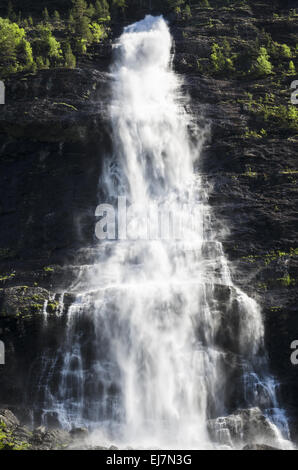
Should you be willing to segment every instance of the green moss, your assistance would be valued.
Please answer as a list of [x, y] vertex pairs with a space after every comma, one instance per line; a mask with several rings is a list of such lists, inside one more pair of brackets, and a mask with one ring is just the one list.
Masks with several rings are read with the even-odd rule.
[[281, 282], [283, 286], [288, 287], [292, 286], [296, 284], [296, 280], [291, 278], [292, 277], [288, 274], [282, 278], [276, 279]]
[[243, 172], [242, 176], [246, 176], [252, 178], [254, 178], [258, 176], [259, 175], [255, 172], [253, 172], [251, 168], [247, 168], [249, 169], [244, 173]]
[[298, 170], [288, 169], [284, 170], [283, 170], [279, 173], [285, 175], [289, 175], [298, 174]]
[[268, 253], [264, 255], [254, 255], [252, 254], [241, 258], [242, 260], [250, 263], [254, 263], [259, 260], [264, 262], [265, 265], [269, 265], [272, 262], [280, 258], [288, 257], [287, 258], [298, 256], [298, 248], [290, 248], [290, 250], [289, 251], [273, 250]]
[[31, 446], [29, 443], [18, 440], [13, 434], [13, 432], [7, 429], [7, 427], [3, 421], [0, 421], [0, 450], [12, 450], [16, 451], [29, 450]]
[[15, 277], [15, 273], [11, 273], [11, 274], [0, 275], [0, 281], [5, 281], [13, 279]]
[[55, 301], [54, 302], [48, 303], [47, 307], [47, 311], [50, 313], [52, 313], [56, 312], [59, 306], [59, 302]]
[[246, 131], [244, 135], [244, 138], [248, 139], [250, 138], [261, 139], [267, 136], [267, 131], [264, 129], [263, 128], [258, 132], [254, 130], [250, 130], [247, 128], [246, 127]]
[[61, 102], [56, 102], [52, 104], [57, 105], [61, 105], [69, 108], [75, 111], [79, 111], [78, 110], [75, 106], [65, 103]]
[[50, 267], [45, 267], [43, 268], [44, 272], [49, 273], [50, 273], [54, 272], [54, 268], [53, 268], [49, 266]]

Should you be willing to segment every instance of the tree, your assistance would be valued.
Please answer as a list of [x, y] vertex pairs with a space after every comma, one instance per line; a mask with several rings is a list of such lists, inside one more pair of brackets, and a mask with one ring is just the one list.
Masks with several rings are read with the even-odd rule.
[[50, 20], [50, 18], [47, 8], [45, 7], [42, 13], [43, 18], [44, 22], [44, 23], [48, 23]]
[[280, 47], [280, 53], [281, 57], [286, 58], [291, 58], [292, 56], [291, 49], [288, 45], [284, 44], [283, 43]]
[[96, 10], [93, 4], [91, 3], [88, 7], [86, 12], [86, 16], [88, 16], [88, 18], [93, 19], [95, 16]]
[[222, 47], [215, 43], [212, 46], [212, 52], [210, 57], [212, 65], [213, 71], [216, 73], [225, 72], [231, 72], [235, 70], [232, 58], [230, 57], [231, 49], [230, 44], [225, 40]]
[[75, 22], [72, 12], [69, 13], [68, 22], [68, 29], [70, 33], [74, 33], [75, 31]]
[[16, 14], [15, 14], [11, 0], [9, 0], [7, 8], [7, 19], [11, 20], [12, 21], [16, 21]]
[[167, 2], [169, 9], [173, 11], [177, 14], [179, 15], [181, 12], [181, 7], [184, 5], [185, 1], [183, 0], [167, 0]]
[[72, 0], [73, 4], [73, 9], [72, 7], [71, 13], [74, 19], [76, 20], [82, 18], [87, 12], [87, 2], [86, 4], [85, 0]]
[[33, 24], [33, 20], [31, 14], [28, 18], [28, 23], [30, 27], [32, 27], [34, 23]]
[[273, 71], [273, 67], [269, 59], [269, 55], [265, 47], [261, 47], [259, 51], [259, 55], [256, 60], [253, 66], [252, 71], [258, 76], [270, 75]]
[[76, 58], [72, 51], [71, 46], [69, 42], [68, 41], [65, 45], [65, 50], [64, 54], [65, 60], [65, 66], [68, 68], [75, 68], [76, 66]]
[[90, 30], [88, 17], [84, 16], [77, 18], [77, 19], [75, 23], [75, 34], [78, 38], [86, 40], [87, 42], [91, 42], [92, 40], [92, 34]]
[[32, 49], [30, 43], [24, 38], [23, 37], [18, 45], [17, 45], [16, 49], [17, 55], [17, 59], [22, 69], [22, 70], [31, 68], [34, 62], [33, 57]]
[[50, 67], [50, 63], [49, 59], [45, 59], [45, 60], [40, 56], [39, 55], [36, 59], [36, 67], [39, 69], [48, 69]]
[[127, 7], [127, 3], [126, 0], [113, 0], [113, 6], [120, 9], [122, 12], [122, 14]]
[[107, 35], [103, 26], [95, 22], [90, 25], [90, 29], [92, 34], [93, 40], [94, 42], [98, 43]]
[[97, 21], [103, 21], [110, 20], [110, 15], [109, 6], [106, 0], [97, 0], [95, 4], [95, 14]]
[[33, 43], [34, 50], [36, 55], [52, 61], [55, 66], [60, 61], [62, 57], [62, 53], [60, 44], [52, 34], [51, 29], [47, 26], [39, 25], [37, 29], [37, 38]]
[[15, 72], [21, 69], [17, 59], [18, 49], [23, 39], [25, 39], [25, 33], [24, 29], [19, 27], [16, 23], [12, 23], [9, 19], [4, 19], [0, 17], [0, 71], [2, 75], [6, 75], [12, 72]]
[[191, 10], [189, 5], [186, 5], [184, 10], [183, 14], [186, 19], [191, 19], [192, 15]]
[[289, 75], [295, 75], [296, 73], [296, 69], [293, 61], [290, 61], [289, 66]]
[[53, 16], [54, 23], [56, 26], [60, 26], [59, 25], [61, 21], [61, 18], [59, 12], [56, 10], [55, 9]]

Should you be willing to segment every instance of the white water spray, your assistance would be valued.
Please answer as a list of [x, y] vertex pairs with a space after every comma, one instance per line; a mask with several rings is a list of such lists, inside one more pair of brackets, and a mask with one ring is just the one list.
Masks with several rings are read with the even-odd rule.
[[[131, 204], [136, 204], [145, 212], [151, 204], [170, 204], [175, 213], [181, 213], [185, 204], [196, 207], [196, 231], [187, 226], [185, 239], [108, 241], [100, 245], [97, 264], [93, 268], [89, 280], [89, 293], [82, 294], [76, 304], [68, 313], [68, 334], [60, 353], [64, 358], [58, 393], [51, 394], [47, 409], [56, 412], [65, 426], [90, 425], [94, 430], [94, 441], [105, 440], [121, 446], [129, 445], [135, 448], [209, 448], [213, 446], [207, 430], [208, 419], [227, 415], [241, 408], [260, 407], [263, 412], [286, 427], [286, 421], [278, 411], [273, 381], [267, 373], [263, 342], [264, 330], [260, 310], [256, 302], [233, 285], [222, 247], [212, 230], [206, 184], [192, 169], [198, 159], [205, 134], [196, 130], [190, 116], [185, 111], [185, 99], [182, 94], [180, 80], [171, 67], [171, 36], [164, 18], [147, 16], [144, 20], [126, 28], [116, 47], [116, 59], [112, 70], [113, 96], [110, 110], [113, 130], [114, 157], [107, 162], [101, 185], [106, 189], [108, 202], [115, 202], [118, 196], [126, 196]], [[136, 233], [144, 221], [142, 217], [135, 220]], [[86, 335], [81, 328], [83, 320], [89, 324]], [[155, 233], [159, 231], [157, 219]]]

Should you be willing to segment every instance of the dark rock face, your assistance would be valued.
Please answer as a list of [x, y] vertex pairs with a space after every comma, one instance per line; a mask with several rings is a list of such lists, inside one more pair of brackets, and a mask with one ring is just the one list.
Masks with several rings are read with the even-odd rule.
[[[280, 382], [279, 397], [287, 412], [290, 422], [292, 438], [296, 439], [298, 435], [298, 409], [297, 405], [298, 387], [298, 366], [292, 365], [290, 358], [292, 341], [298, 338], [297, 282], [298, 275], [297, 224], [297, 137], [276, 125], [267, 124], [257, 116], [253, 117], [241, 102], [247, 92], [255, 93], [258, 89], [261, 97], [272, 89], [273, 80], [268, 78], [257, 80], [249, 77], [245, 79], [207, 78], [197, 70], [197, 59], [208, 57], [214, 42], [220, 42], [224, 37], [241, 49], [246, 42], [253, 41], [262, 28], [277, 42], [294, 44], [298, 29], [298, 22], [285, 19], [273, 20], [275, 6], [262, 2], [250, 2], [250, 7], [246, 12], [234, 8], [233, 12], [211, 11], [200, 11], [200, 17], [194, 14], [193, 25], [185, 27], [175, 26], [174, 31], [176, 42], [175, 68], [183, 75], [186, 90], [191, 97], [191, 106], [198, 121], [202, 124], [202, 116], [211, 123], [210, 137], [203, 149], [202, 161], [198, 165], [206, 174], [211, 184], [210, 203], [213, 209], [214, 225], [219, 231], [219, 236], [230, 259], [234, 282], [261, 304], [264, 314], [266, 342], [271, 371]], [[250, 137], [245, 139], [245, 129], [255, 125], [269, 127], [267, 136], [261, 139]], [[292, 77], [280, 76], [286, 105], [290, 103]], [[211, 15], [215, 26], [211, 29], [206, 27], [206, 15]], [[222, 230], [226, 226], [229, 232]]]
[[[6, 366], [0, 366], [0, 403], [10, 406], [22, 419], [29, 420], [30, 411], [22, 405], [30, 368], [41, 349], [48, 347], [55, 348], [61, 338], [60, 323], [54, 320], [61, 295], [76, 278], [83, 265], [92, 263], [94, 242], [95, 208], [101, 195], [99, 180], [103, 162], [111, 153], [111, 141], [107, 108], [110, 96], [108, 65], [111, 59], [111, 50], [108, 45], [97, 57], [93, 68], [70, 70], [50, 70], [11, 78], [6, 84], [6, 105], [1, 107], [0, 124], [0, 223], [0, 338], [6, 345]], [[264, 28], [279, 42], [294, 42], [297, 34], [297, 21], [282, 23], [271, 18], [271, 10], [264, 9], [264, 2], [255, 2], [255, 7], [240, 11], [212, 12], [216, 26], [210, 30], [201, 25], [176, 24], [172, 27], [176, 53], [174, 66], [184, 79], [184, 90], [191, 97], [189, 107], [200, 126], [210, 122], [210, 137], [205, 143], [199, 168], [211, 182], [210, 202], [213, 208], [214, 227], [218, 230], [230, 260], [235, 282], [262, 304], [266, 329], [266, 341], [271, 370], [280, 380], [280, 399], [289, 416], [293, 440], [298, 437], [298, 367], [290, 363], [290, 343], [298, 337], [297, 294], [297, 171], [297, 137], [277, 128], [262, 139], [243, 137], [253, 118], [241, 101], [245, 93], [259, 89], [261, 94], [272, 86], [271, 80], [215, 78], [205, 77], [196, 67], [197, 59], [208, 57], [212, 43], [225, 35], [241, 47], [241, 41], [254, 41], [257, 32]], [[42, 312], [46, 301], [49, 315], [53, 314], [48, 335], [42, 334]], [[40, 430], [34, 435], [39, 445], [51, 449], [49, 431]], [[193, 19], [202, 21], [210, 16], [210, 10], [193, 12]], [[290, 90], [291, 76], [282, 79], [285, 90]], [[64, 295], [65, 310], [73, 300], [71, 295]], [[224, 301], [229, 292], [217, 292]], [[229, 228], [228, 234], [220, 229], [224, 226]]]
[[97, 203], [98, 184], [103, 158], [110, 153], [110, 142], [106, 112], [109, 95], [107, 83], [107, 75], [96, 71], [68, 70], [54, 70], [12, 79], [6, 85], [7, 94], [6, 103], [0, 117], [0, 163], [1, 167], [0, 198], [0, 210], [1, 226], [7, 228], [0, 233], [0, 252], [2, 269], [9, 271], [12, 259], [22, 265], [22, 260], [26, 260], [26, 269], [29, 262], [38, 261], [44, 265], [49, 261], [58, 260], [62, 262], [70, 251], [93, 242], [94, 211]]

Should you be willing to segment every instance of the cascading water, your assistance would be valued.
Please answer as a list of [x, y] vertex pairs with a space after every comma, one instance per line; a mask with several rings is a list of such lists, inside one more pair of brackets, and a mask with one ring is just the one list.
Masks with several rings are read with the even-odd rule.
[[[112, 101], [110, 109], [113, 132], [114, 156], [107, 161], [101, 184], [107, 195], [107, 202], [116, 205], [119, 196], [134, 208], [127, 217], [127, 233], [119, 232], [116, 240], [99, 242], [97, 261], [89, 272], [88, 287], [76, 286], [81, 292], [63, 320], [66, 333], [63, 343], [52, 361], [47, 360], [39, 381], [43, 388], [43, 420], [47, 423], [47, 415], [55, 413], [63, 427], [86, 425], [94, 430], [94, 442], [113, 442], [120, 446], [199, 449], [213, 447], [208, 428], [208, 420], [212, 420], [216, 436], [227, 433], [223, 416], [234, 413], [236, 429], [242, 429], [238, 409], [257, 407], [287, 434], [286, 419], [278, 408], [274, 382], [267, 372], [263, 340], [264, 331], [260, 310], [256, 302], [233, 285], [226, 258], [213, 230], [207, 195], [207, 183], [192, 169], [199, 158], [204, 136], [195, 126], [190, 114], [186, 114], [180, 79], [171, 68], [172, 39], [166, 23], [162, 17], [147, 16], [144, 20], [126, 28], [115, 48], [116, 59], [112, 71]], [[153, 207], [159, 207], [160, 215], [147, 217]], [[268, 422], [278, 438], [277, 426]]]

